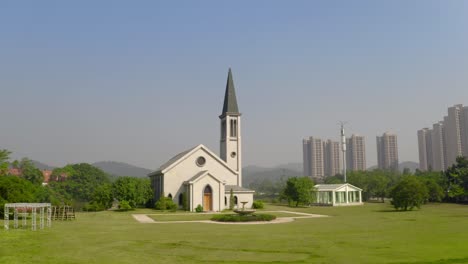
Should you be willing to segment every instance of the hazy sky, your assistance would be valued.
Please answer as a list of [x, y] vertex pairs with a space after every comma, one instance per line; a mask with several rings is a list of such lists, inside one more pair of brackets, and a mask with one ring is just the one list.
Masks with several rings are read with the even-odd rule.
[[238, 102], [243, 120], [243, 165], [269, 166], [302, 161], [302, 139], [311, 135], [339, 140], [339, 119], [349, 122], [347, 132], [366, 136], [367, 166], [376, 164], [376, 136], [390, 130], [398, 134], [400, 160], [418, 160], [416, 131], [443, 118], [449, 106], [460, 103], [468, 105], [468, 1], [269, 1], [0, 1], [0, 147], [14, 151], [14, 158], [25, 156], [56, 166], [79, 162], [92, 162], [106, 160], [120, 161], [154, 169], [178, 152], [201, 143], [219, 153], [219, 116], [221, 112], [228, 68], [232, 67]]

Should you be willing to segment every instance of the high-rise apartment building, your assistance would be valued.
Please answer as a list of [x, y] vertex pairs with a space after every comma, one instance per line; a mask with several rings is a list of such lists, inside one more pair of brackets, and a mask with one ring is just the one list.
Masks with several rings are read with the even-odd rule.
[[319, 138], [311, 137], [303, 140], [303, 168], [305, 176], [310, 176], [317, 179], [322, 180], [326, 176], [333, 176], [341, 172], [341, 152], [340, 143], [330, 140], [325, 141]]
[[324, 160], [325, 176], [333, 176], [337, 174], [341, 173], [341, 151], [340, 144], [341, 143], [330, 140], [328, 140], [324, 142]]
[[[418, 131], [419, 154], [420, 158], [420, 166], [422, 170], [427, 170], [431, 168], [436, 171], [445, 170], [456, 162], [456, 158], [459, 156], [464, 156], [468, 157], [468, 107], [458, 104], [448, 108], [448, 112], [447, 116], [444, 116], [443, 120], [434, 124], [432, 130], [426, 130], [426, 133], [420, 131], [424, 131], [425, 129]], [[421, 133], [425, 133], [426, 137], [426, 144], [423, 145]], [[424, 147], [427, 153], [428, 153], [428, 150], [432, 150], [432, 158], [429, 154], [424, 154]], [[427, 167], [424, 166], [423, 162], [427, 162]], [[430, 141], [428, 138], [430, 135]], [[426, 156], [424, 160], [424, 155]]]
[[446, 149], [446, 163], [447, 167], [452, 165], [452, 164], [456, 163], [456, 158], [463, 155], [466, 135], [465, 128], [463, 112], [463, 106], [459, 104], [448, 108], [448, 115], [446, 119], [444, 118]]
[[433, 124], [433, 128], [431, 133], [432, 147], [432, 170], [438, 171], [445, 170], [446, 166], [446, 157], [445, 140], [446, 136], [445, 135], [445, 130], [444, 123], [443, 121]]
[[418, 138], [419, 160], [419, 167], [421, 171], [432, 170], [434, 167], [433, 161], [432, 138], [432, 130], [428, 128], [423, 128], [423, 129], [417, 131]]
[[363, 136], [355, 135], [353, 134], [351, 137], [346, 139], [346, 159], [347, 169], [351, 171], [361, 171], [366, 170], [366, 164], [365, 143], [365, 139]]
[[309, 176], [312, 174], [310, 166], [310, 148], [309, 139], [303, 139], [303, 175], [305, 176]]
[[323, 179], [325, 175], [324, 162], [324, 152], [323, 147], [324, 149], [323, 143], [324, 144], [322, 140], [318, 138], [311, 137], [303, 141], [303, 148], [304, 172], [305, 176], [310, 176], [319, 179]]
[[468, 106], [464, 106], [466, 107], [463, 107], [463, 113], [462, 124], [463, 132], [462, 130], [463, 148], [463, 155], [466, 157], [468, 157]]
[[381, 136], [376, 136], [377, 145], [378, 167], [381, 169], [388, 169], [397, 170], [399, 162], [398, 161], [398, 154], [397, 135], [386, 132]]

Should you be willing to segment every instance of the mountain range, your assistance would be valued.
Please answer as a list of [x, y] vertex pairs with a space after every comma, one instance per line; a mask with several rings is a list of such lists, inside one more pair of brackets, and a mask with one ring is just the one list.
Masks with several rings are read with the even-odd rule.
[[[243, 185], [248, 186], [255, 181], [263, 180], [268, 178], [273, 181], [277, 181], [282, 177], [302, 176], [303, 172], [302, 163], [289, 163], [273, 167], [263, 167], [252, 165], [247, 166], [243, 168]], [[92, 163], [92, 165], [99, 168], [110, 175], [119, 176], [123, 176], [146, 177], [153, 170], [132, 165], [124, 162], [106, 161]], [[419, 163], [408, 161], [400, 163], [399, 167], [401, 172], [405, 167], [409, 169], [413, 172], [419, 167]], [[48, 165], [37, 161], [33, 161], [36, 167], [42, 170], [52, 170], [55, 168]], [[376, 165], [368, 168], [370, 170], [376, 168]]]

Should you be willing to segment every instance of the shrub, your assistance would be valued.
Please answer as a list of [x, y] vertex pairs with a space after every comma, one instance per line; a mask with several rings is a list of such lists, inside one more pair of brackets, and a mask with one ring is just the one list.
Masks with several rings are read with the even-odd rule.
[[166, 206], [166, 210], [175, 211], [177, 210], [177, 204], [175, 204], [171, 198], [167, 197], [166, 198], [166, 203], [165, 201]]
[[402, 179], [392, 190], [390, 194], [392, 201], [392, 205], [398, 210], [405, 210], [403, 211], [412, 210], [414, 207], [419, 208], [427, 200], [428, 196], [428, 190], [424, 183], [423, 183], [417, 178], [413, 176], [407, 176]]
[[195, 210], [197, 212], [203, 212], [203, 208], [200, 204], [198, 205], [197, 206]]
[[158, 210], [169, 210], [173, 211], [177, 210], [177, 206], [170, 197], [167, 197], [161, 196], [159, 200], [155, 203], [155, 209]]
[[248, 215], [228, 214], [223, 214], [219, 215], [216, 215], [210, 219], [213, 221], [226, 222], [242, 222], [261, 221], [270, 221], [276, 219], [276, 216], [267, 214], [258, 214]]
[[230, 194], [229, 205], [229, 209], [232, 210], [233, 210], [235, 205], [235, 201], [233, 193], [233, 189], [230, 189]]
[[182, 192], [182, 203], [183, 209], [184, 211], [188, 211], [189, 209], [188, 203], [187, 194], [185, 191], [183, 194]]
[[263, 201], [259, 200], [255, 201], [254, 201], [252, 205], [252, 208], [257, 209], [262, 209], [264, 208], [264, 204]]
[[132, 208], [129, 202], [125, 200], [121, 200], [123, 201], [120, 201], [119, 206], [119, 210], [121, 211], [125, 211], [132, 210]]
[[106, 210], [106, 207], [103, 205], [94, 201], [90, 203], [86, 203], [82, 208], [83, 211], [101, 211]]

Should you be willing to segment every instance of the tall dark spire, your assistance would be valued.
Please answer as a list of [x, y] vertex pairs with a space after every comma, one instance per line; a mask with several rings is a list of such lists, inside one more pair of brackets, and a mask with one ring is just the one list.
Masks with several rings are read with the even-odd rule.
[[237, 102], [232, 74], [231, 69], [229, 68], [227, 81], [225, 95], [222, 113], [221, 116], [222, 117], [228, 114], [239, 114], [239, 112]]

